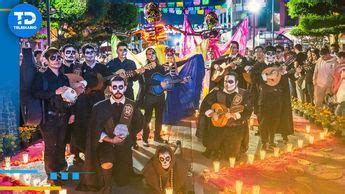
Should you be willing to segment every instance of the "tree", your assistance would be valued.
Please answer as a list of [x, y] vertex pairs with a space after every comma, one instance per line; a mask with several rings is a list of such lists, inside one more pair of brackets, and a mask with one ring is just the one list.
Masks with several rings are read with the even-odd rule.
[[342, 15], [345, 9], [345, 2], [341, 0], [291, 0], [287, 3], [288, 11], [289, 15], [293, 18], [299, 18], [299, 25], [292, 29], [291, 34], [298, 36], [328, 36], [331, 34], [338, 34], [345, 31], [345, 16]]

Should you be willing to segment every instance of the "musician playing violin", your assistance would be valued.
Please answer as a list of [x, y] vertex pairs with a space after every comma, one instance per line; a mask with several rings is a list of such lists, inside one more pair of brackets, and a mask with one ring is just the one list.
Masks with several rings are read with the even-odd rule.
[[258, 96], [257, 100], [258, 109], [256, 113], [258, 118], [260, 135], [263, 145], [263, 149], [272, 149], [275, 145], [274, 139], [275, 133], [281, 133], [285, 142], [288, 141], [288, 135], [293, 134], [293, 127], [290, 96], [288, 77], [293, 76], [288, 73], [286, 69], [287, 63], [289, 61], [293, 62], [292, 60], [288, 60], [282, 65], [276, 62], [276, 49], [272, 46], [267, 46], [265, 50], [265, 61], [256, 63], [251, 71], [251, 78], [253, 85], [254, 83], [253, 90], [254, 96]]
[[[247, 135], [248, 124], [247, 121], [251, 114], [252, 108], [250, 97], [250, 93], [246, 90], [239, 88], [238, 76], [235, 72], [228, 72], [224, 78], [224, 89], [215, 89], [205, 97], [201, 105], [197, 132], [197, 136], [202, 139], [202, 143], [206, 147], [205, 156], [220, 159], [231, 157], [240, 157], [241, 152], [245, 152], [248, 146]], [[219, 124], [219, 120], [225, 120], [224, 124]]]

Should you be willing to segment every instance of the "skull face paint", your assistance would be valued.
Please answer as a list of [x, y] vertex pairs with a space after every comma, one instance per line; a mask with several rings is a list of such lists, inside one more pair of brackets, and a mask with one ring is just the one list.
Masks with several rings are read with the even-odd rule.
[[267, 51], [265, 54], [265, 63], [268, 64], [274, 63], [276, 60], [276, 52], [274, 51]]
[[96, 53], [95, 49], [91, 49], [87, 48], [86, 50], [85, 48], [85, 54], [84, 52], [85, 58], [85, 60], [90, 63], [96, 62], [95, 61]]
[[159, 157], [159, 160], [163, 169], [168, 170], [171, 164], [171, 159], [172, 159], [170, 154], [168, 153], [170, 152], [162, 152], [164, 153], [160, 153], [158, 157]]
[[67, 47], [64, 51], [63, 56], [64, 56], [64, 60], [68, 62], [69, 63], [74, 63], [76, 60], [76, 52], [75, 48], [71, 47]]
[[232, 93], [237, 89], [238, 81], [237, 81], [235, 76], [233, 75], [226, 75], [224, 78], [224, 90], [226, 90], [226, 92], [231, 93]]
[[124, 81], [113, 81], [111, 84], [110, 90], [112, 94], [115, 99], [119, 100], [123, 97], [127, 87], [125, 85]]

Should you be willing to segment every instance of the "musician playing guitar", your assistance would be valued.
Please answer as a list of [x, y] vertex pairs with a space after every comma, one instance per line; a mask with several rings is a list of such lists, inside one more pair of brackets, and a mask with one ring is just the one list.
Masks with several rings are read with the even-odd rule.
[[245, 152], [248, 146], [247, 133], [248, 126], [247, 121], [251, 114], [252, 110], [250, 95], [248, 91], [238, 87], [237, 73], [233, 72], [228, 72], [224, 78], [224, 89], [215, 89], [205, 97], [201, 105], [197, 132], [197, 136], [202, 139], [202, 144], [206, 147], [205, 156], [220, 159], [232, 157], [240, 157], [241, 152]]
[[223, 75], [221, 75], [220, 79], [217, 79], [213, 78], [214, 75], [216, 71], [221, 71], [225, 64], [225, 70], [227, 71], [231, 71], [236, 72], [239, 76], [238, 80], [239, 88], [247, 88], [247, 85], [242, 75], [242, 74], [248, 70], [249, 71], [250, 66], [249, 66], [247, 61], [245, 57], [241, 56], [239, 53], [239, 43], [236, 41], [232, 41], [230, 47], [231, 51], [229, 55], [225, 55], [212, 62], [211, 67], [211, 73], [210, 90], [217, 86], [217, 87], [221, 86]]
[[[133, 71], [137, 70], [135, 62], [131, 60], [126, 58], [126, 56], [128, 52], [128, 46], [125, 42], [121, 42], [117, 44], [117, 50], [116, 48], [117, 55], [118, 57], [113, 59], [106, 64], [107, 69], [111, 72], [115, 74], [118, 70], [122, 69], [126, 71]], [[134, 100], [133, 83], [133, 82], [138, 80], [140, 78], [139, 74], [131, 77], [130, 76], [127, 80], [128, 84], [127, 89], [125, 93], [125, 96], [130, 99]], [[142, 73], [144, 71], [138, 70]]]
[[258, 105], [256, 114], [259, 122], [259, 128], [263, 149], [267, 149], [272, 150], [275, 145], [274, 139], [275, 133], [281, 133], [285, 142], [288, 142], [288, 135], [293, 134], [293, 127], [290, 96], [288, 78], [294, 75], [288, 72], [286, 67], [293, 62], [293, 57], [288, 59], [282, 64], [277, 63], [276, 58], [276, 48], [272, 46], [267, 46], [265, 49], [265, 61], [256, 63], [251, 71], [251, 79], [254, 85], [253, 95], [258, 97], [256, 104]]

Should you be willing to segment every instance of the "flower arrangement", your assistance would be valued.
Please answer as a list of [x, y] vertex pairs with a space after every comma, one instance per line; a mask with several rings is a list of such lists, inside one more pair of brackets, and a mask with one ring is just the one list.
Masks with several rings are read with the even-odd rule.
[[317, 107], [313, 105], [310, 103], [303, 103], [296, 98], [292, 96], [292, 108], [295, 113], [300, 115], [314, 123], [319, 126], [321, 126], [325, 128], [329, 128], [332, 131], [336, 133], [337, 132], [341, 132], [345, 127], [345, 117], [333, 115], [335, 114], [327, 107]]
[[22, 142], [26, 148], [28, 146], [32, 137], [32, 132], [33, 134], [36, 130], [36, 128], [28, 126], [22, 126], [24, 127], [19, 127], [20, 139], [21, 137]]
[[6, 155], [10, 155], [14, 153], [17, 147], [17, 143], [16, 142], [17, 138], [14, 133], [10, 133], [8, 134], [3, 134], [1, 135], [2, 143], [3, 153]]

